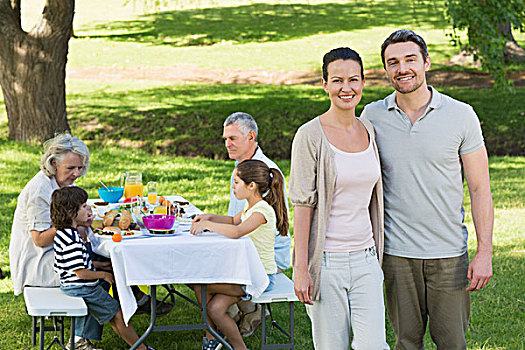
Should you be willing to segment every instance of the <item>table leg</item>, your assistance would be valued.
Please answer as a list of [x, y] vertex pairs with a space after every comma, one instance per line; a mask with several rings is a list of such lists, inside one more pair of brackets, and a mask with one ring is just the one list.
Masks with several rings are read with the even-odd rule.
[[151, 303], [151, 314], [150, 323], [146, 331], [130, 349], [130, 350], [134, 350], [136, 349], [142, 344], [152, 331], [154, 327], [156, 319], [157, 306], [156, 304], [157, 286], [152, 284], [151, 289], [150, 301]]
[[207, 285], [205, 284], [201, 284], [201, 288], [202, 318], [203, 322], [207, 328], [208, 330], [215, 338], [217, 340], [227, 349], [230, 350], [234, 350], [232, 346], [212, 328], [208, 321], [207, 314]]

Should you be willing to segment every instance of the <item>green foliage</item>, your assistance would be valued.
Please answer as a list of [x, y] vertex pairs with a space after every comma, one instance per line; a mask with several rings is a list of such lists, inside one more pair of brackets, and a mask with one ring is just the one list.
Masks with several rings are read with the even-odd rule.
[[502, 25], [509, 22], [513, 28], [518, 30], [523, 31], [525, 23], [525, 4], [523, 0], [508, 0], [504, 1], [496, 0], [449, 0], [445, 2], [447, 7], [446, 12], [452, 22], [454, 30], [452, 37], [453, 41], [460, 43], [456, 30], [467, 30], [468, 43], [468, 47], [474, 54], [476, 59], [479, 58], [483, 68], [491, 73], [495, 81], [494, 87], [499, 88], [503, 87], [508, 89], [509, 83], [505, 77], [505, 71], [504, 52], [506, 39], [501, 30]]

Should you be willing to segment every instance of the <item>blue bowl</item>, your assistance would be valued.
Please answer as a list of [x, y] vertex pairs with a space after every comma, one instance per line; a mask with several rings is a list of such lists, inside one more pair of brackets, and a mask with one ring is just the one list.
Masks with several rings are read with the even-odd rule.
[[120, 187], [108, 187], [109, 191], [106, 188], [102, 187], [103, 188], [98, 188], [98, 193], [101, 199], [107, 202], [112, 203], [117, 203], [121, 197], [122, 197], [124, 192], [124, 188]]

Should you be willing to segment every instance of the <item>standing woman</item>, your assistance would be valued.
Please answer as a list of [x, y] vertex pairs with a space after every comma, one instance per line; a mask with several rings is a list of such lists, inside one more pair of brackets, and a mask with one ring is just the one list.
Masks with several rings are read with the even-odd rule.
[[290, 199], [295, 208], [294, 221], [294, 282], [295, 292], [301, 302], [305, 303], [311, 321], [315, 349], [348, 350], [353, 334], [352, 349], [388, 349], [385, 338], [385, 319], [383, 295], [383, 274], [380, 266], [383, 249], [383, 199], [380, 164], [372, 126], [369, 121], [356, 118], [355, 109], [361, 99], [364, 83], [362, 60], [357, 52], [349, 48], [337, 48], [324, 55], [323, 62], [323, 75], [322, 84], [331, 101], [329, 110], [298, 128], [293, 142], [290, 181]]
[[71, 185], [88, 171], [89, 165], [89, 152], [87, 146], [79, 139], [68, 134], [60, 134], [44, 143], [44, 154], [41, 159], [40, 170], [26, 185], [19, 195], [13, 221], [9, 250], [11, 273], [15, 295], [22, 294], [24, 286], [31, 286], [52, 287], [60, 285], [58, 276], [53, 270], [54, 258], [53, 243], [56, 231], [51, 222], [50, 213], [51, 196], [54, 190], [62, 187]]

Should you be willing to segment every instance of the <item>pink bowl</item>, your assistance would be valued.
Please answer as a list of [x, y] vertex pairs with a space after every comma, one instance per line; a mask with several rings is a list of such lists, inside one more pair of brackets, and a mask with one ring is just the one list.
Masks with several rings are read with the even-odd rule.
[[143, 217], [143, 222], [148, 230], [167, 230], [172, 229], [176, 219], [176, 217], [172, 215], [167, 215], [156, 214]]

